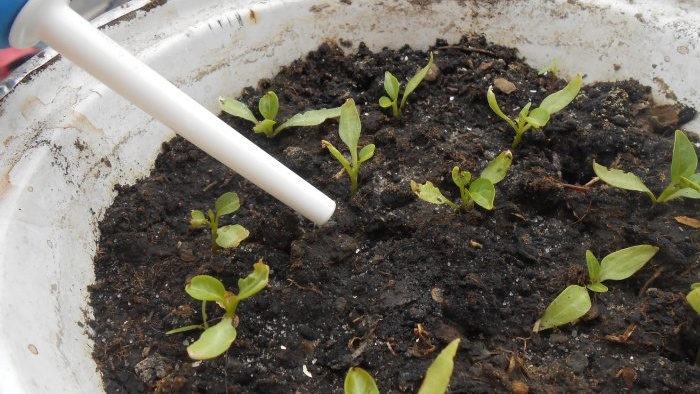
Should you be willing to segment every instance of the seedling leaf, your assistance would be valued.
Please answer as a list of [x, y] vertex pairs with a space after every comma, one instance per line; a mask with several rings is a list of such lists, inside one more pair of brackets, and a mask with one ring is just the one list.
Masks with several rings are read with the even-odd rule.
[[681, 182], [680, 181], [683, 176], [687, 178], [694, 175], [697, 168], [698, 162], [697, 156], [694, 147], [685, 134], [679, 130], [675, 131], [671, 170], [671, 179], [673, 183]]
[[232, 98], [224, 97], [220, 97], [219, 102], [221, 110], [229, 114], [249, 121], [255, 124], [259, 122], [256, 118], [252, 111], [243, 103], [239, 101]]
[[192, 298], [202, 301], [219, 301], [225, 298], [226, 291], [224, 285], [217, 279], [208, 275], [199, 275], [192, 278], [190, 282], [186, 285], [185, 290]]
[[357, 159], [357, 148], [361, 131], [361, 123], [357, 109], [353, 100], [351, 98], [341, 106], [341, 111], [339, 129], [339, 135], [341, 139], [346, 145], [350, 151], [353, 158], [352, 163], [356, 163]]
[[192, 359], [199, 360], [204, 360], [217, 357], [227, 351], [235, 339], [237, 335], [236, 329], [233, 325], [233, 319], [229, 317], [225, 317], [217, 324], [204, 331], [201, 335], [199, 339], [187, 347], [188, 354]]
[[600, 263], [590, 250], [586, 250], [586, 259], [587, 267], [589, 275], [590, 282], [593, 284], [600, 282]]
[[375, 150], [375, 145], [373, 144], [368, 144], [361, 149], [358, 156], [358, 163], [362, 163], [368, 160], [373, 157]]
[[545, 98], [538, 108], [546, 110], [550, 115], [560, 111], [574, 100], [581, 88], [583, 81], [582, 75], [579, 73], [576, 77], [569, 82], [565, 88], [550, 95]]
[[471, 173], [468, 171], [462, 171], [458, 166], [454, 166], [452, 172], [452, 179], [455, 184], [461, 189], [467, 186], [471, 180]]
[[273, 136], [274, 125], [276, 124], [276, 121], [269, 119], [265, 119], [256, 124], [253, 128], [254, 132], [259, 133], [265, 134], [266, 136], [271, 137]]
[[346, 376], [344, 383], [344, 394], [378, 394], [380, 393], [375, 381], [368, 372], [361, 368], [357, 367], [351, 367]]
[[495, 188], [493, 184], [487, 179], [482, 178], [478, 178], [472, 182], [469, 187], [469, 191], [470, 195], [474, 202], [485, 209], [489, 210], [493, 209], [494, 205], [495, 195]]
[[589, 290], [600, 293], [603, 293], [608, 291], [608, 287], [601, 283], [593, 283], [586, 286]]
[[432, 182], [428, 181], [424, 184], [419, 184], [412, 180], [411, 181], [411, 189], [420, 199], [430, 203], [435, 204], [441, 205], [446, 204], [454, 209], [458, 209], [458, 206], [444, 196], [439, 189], [432, 184]]
[[489, 106], [496, 115], [508, 123], [513, 129], [517, 131], [517, 127], [514, 121], [509, 118], [500, 108], [496, 99], [492, 86], [490, 86], [487, 92], [487, 101]]
[[218, 229], [216, 242], [220, 247], [227, 248], [234, 248], [238, 246], [244, 240], [250, 235], [249, 231], [241, 225], [236, 224], [234, 225], [230, 225], [224, 226]]
[[190, 223], [193, 228], [200, 228], [208, 224], [208, 221], [203, 212], [199, 210], [192, 210], [191, 213], [191, 219]]
[[593, 164], [593, 168], [596, 175], [602, 180], [612, 186], [628, 190], [644, 192], [656, 203], [656, 199], [654, 195], [643, 182], [639, 177], [631, 173], [615, 169], [608, 169], [605, 167], [598, 164], [594, 160]]
[[550, 118], [550, 112], [540, 107], [534, 109], [528, 113], [527, 117], [525, 118], [528, 124], [529, 124], [533, 127], [538, 128], [544, 127], [548, 122]]
[[622, 280], [628, 278], [640, 269], [658, 252], [659, 248], [651, 245], [638, 245], [616, 251], [603, 258], [600, 265], [600, 274], [599, 281], [612, 280]]
[[260, 260], [254, 264], [254, 270], [245, 278], [239, 279], [238, 283], [239, 291], [237, 297], [239, 301], [251, 297], [263, 289], [267, 285], [269, 277], [269, 267]]
[[700, 287], [696, 286], [698, 285], [697, 283], [692, 285], [691, 287], [691, 291], [687, 294], [686, 298], [688, 302], [691, 306], [696, 312], [696, 313], [700, 314]]
[[535, 325], [536, 329], [534, 331], [536, 332], [573, 322], [586, 314], [591, 309], [591, 302], [590, 297], [586, 288], [578, 285], [570, 285], [556, 297], [546, 309], [543, 315]]
[[400, 85], [398, 80], [393, 74], [386, 70], [384, 81], [384, 87], [390, 101], [391, 106], [391, 102], [395, 102], [398, 100]]
[[417, 394], [443, 394], [447, 390], [454, 366], [454, 359], [461, 339], [457, 338], [450, 342], [440, 353], [427, 370], [425, 377]]
[[234, 212], [239, 209], [240, 203], [239, 196], [234, 192], [228, 192], [223, 194], [216, 200], [215, 205], [216, 215], [221, 216], [226, 215]]
[[434, 61], [432, 52], [430, 52], [429, 62], [425, 67], [420, 70], [411, 78], [407, 84], [403, 94], [400, 106], [400, 110], [403, 110], [408, 96], [415, 90], [425, 77], [430, 70], [432, 66]]
[[322, 109], [314, 110], [310, 110], [300, 114], [296, 114], [276, 128], [271, 136], [275, 136], [283, 130], [289, 127], [305, 127], [318, 125], [329, 119], [339, 117], [341, 111], [339, 106], [335, 108]]
[[490, 162], [487, 166], [481, 173], [480, 178], [489, 180], [493, 185], [498, 183], [505, 178], [507, 172], [512, 162], [513, 157], [511, 152], [508, 150], [500, 153], [494, 160]]
[[263, 95], [259, 101], [259, 111], [262, 116], [267, 120], [273, 120], [276, 118], [279, 108], [279, 101], [277, 96], [273, 91], [269, 91], [264, 95]]

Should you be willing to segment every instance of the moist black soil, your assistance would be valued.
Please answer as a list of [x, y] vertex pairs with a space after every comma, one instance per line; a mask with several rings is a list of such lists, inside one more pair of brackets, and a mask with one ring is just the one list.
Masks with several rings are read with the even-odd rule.
[[[119, 195], [103, 219], [91, 296], [94, 353], [108, 392], [259, 393], [339, 393], [348, 367], [361, 365], [375, 377], [382, 393], [415, 393], [431, 360], [452, 338], [462, 338], [449, 393], [700, 392], [700, 368], [692, 365], [700, 342], [700, 321], [683, 296], [700, 277], [700, 230], [679, 222], [680, 217], [698, 218], [698, 200], [678, 200], [654, 207], [646, 195], [588, 183], [593, 178], [592, 161], [635, 172], [658, 194], [668, 182], [674, 130], [694, 116], [694, 110], [680, 106], [656, 106], [648, 88], [632, 80], [609, 83], [587, 81], [575, 102], [553, 117], [545, 129], [526, 134], [505, 180], [498, 184], [494, 210], [455, 211], [419, 200], [410, 190], [410, 181], [431, 181], [455, 201], [459, 194], [449, 175], [454, 165], [478, 174], [499, 152], [510, 148], [514, 132], [488, 108], [484, 94], [497, 77], [511, 81], [517, 89], [509, 95], [496, 90], [502, 109], [511, 114], [530, 100], [536, 104], [567, 81], [532, 70], [512, 49], [487, 44], [482, 37], [465, 37], [458, 43], [437, 42], [432, 49], [440, 74], [423, 83], [410, 97], [402, 117], [394, 118], [378, 106], [386, 69], [404, 82], [428, 61], [428, 53], [407, 48], [371, 53], [363, 44], [347, 57], [337, 45], [327, 44], [284, 68], [276, 77], [244, 90], [240, 98], [256, 109], [259, 96], [272, 89], [279, 94], [282, 120], [304, 110], [341, 105], [348, 98], [356, 99], [363, 123], [361, 145], [376, 143], [376, 156], [362, 165], [358, 193], [351, 198], [348, 178], [320, 142], [324, 138], [341, 147], [335, 120], [317, 127], [288, 129], [272, 140], [252, 132], [252, 124], [223, 114], [223, 119], [337, 202], [337, 210], [329, 222], [318, 228], [179, 137], [165, 144], [150, 177], [132, 186], [118, 186]], [[260, 257], [271, 267], [270, 286], [238, 308], [238, 337], [224, 357], [198, 363], [188, 358], [185, 347], [199, 336], [199, 331], [166, 336], [166, 330], [201, 322], [200, 304], [187, 296], [183, 288], [190, 278], [201, 273], [216, 276], [235, 292], [238, 278], [247, 275]], [[586, 284], [585, 252], [588, 248], [599, 258], [621, 248], [642, 244], [657, 245], [661, 250], [641, 271], [625, 281], [609, 282], [610, 292], [593, 296], [594, 310], [577, 323], [533, 335], [532, 326], [547, 306], [568, 284]], [[189, 228], [189, 210], [210, 208], [218, 196], [233, 190], [241, 196], [242, 208], [223, 222], [243, 224], [252, 234], [239, 248], [212, 254], [208, 232]], [[221, 317], [217, 307], [210, 305], [209, 317]]]

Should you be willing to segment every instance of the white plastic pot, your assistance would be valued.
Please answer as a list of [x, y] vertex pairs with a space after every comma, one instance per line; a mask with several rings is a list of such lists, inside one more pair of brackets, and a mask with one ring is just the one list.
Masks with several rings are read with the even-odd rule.
[[[308, 0], [239, 1], [235, 0], [171, 0], [146, 12], [138, 9], [148, 1], [136, 0], [117, 13], [130, 12], [126, 18], [105, 28], [106, 33], [214, 112], [219, 94], [235, 94], [330, 39], [364, 41], [374, 50], [408, 44], [416, 48], [426, 48], [441, 37], [455, 43], [463, 33], [481, 32], [492, 42], [517, 47], [533, 66], [544, 66], [557, 57], [563, 76], [582, 71], [588, 75], [587, 81], [635, 78], [653, 87], [657, 99], [664, 100], [670, 91], [682, 102], [700, 108], [700, 49], [696, 46], [700, 21], [700, 4], [683, 0], [628, 0], [428, 1], [393, 0], [385, 2]], [[89, 315], [87, 286], [94, 281], [93, 266], [99, 220], [114, 198], [114, 184], [129, 184], [147, 175], [162, 143], [174, 134], [84, 73], [61, 58], [34, 72], [0, 101], [0, 336], [0, 393], [95, 393], [103, 390], [93, 359], [85, 321]], [[697, 120], [686, 128], [698, 132], [700, 124]]]

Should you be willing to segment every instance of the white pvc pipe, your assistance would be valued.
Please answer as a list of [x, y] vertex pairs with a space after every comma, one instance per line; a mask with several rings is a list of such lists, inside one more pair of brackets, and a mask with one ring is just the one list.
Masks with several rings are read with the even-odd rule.
[[164, 78], [113, 41], [68, 7], [67, 2], [62, 0], [30, 0], [17, 17], [10, 32], [10, 44], [19, 48], [31, 45], [40, 40], [83, 69], [125, 98], [225, 165], [229, 167], [317, 225], [325, 224], [335, 210], [335, 202], [240, 134]]

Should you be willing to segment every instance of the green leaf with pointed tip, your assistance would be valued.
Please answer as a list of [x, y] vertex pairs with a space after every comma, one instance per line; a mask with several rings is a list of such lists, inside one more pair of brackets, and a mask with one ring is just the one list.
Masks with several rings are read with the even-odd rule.
[[193, 228], [200, 228], [208, 224], [209, 223], [203, 212], [198, 210], [192, 210], [191, 213], [191, 218], [190, 223]]
[[378, 394], [380, 393], [375, 381], [367, 371], [359, 367], [351, 367], [348, 371], [344, 383], [344, 394]]
[[532, 103], [530, 102], [528, 102], [521, 110], [518, 115], [519, 120], [527, 118], [530, 112], [530, 110]]
[[230, 225], [224, 226], [218, 229], [217, 234], [216, 242], [220, 247], [225, 248], [234, 248], [240, 246], [238, 245], [250, 235], [249, 231], [241, 225], [236, 224], [234, 225]]
[[192, 298], [202, 301], [222, 301], [225, 297], [226, 291], [224, 285], [217, 279], [208, 275], [199, 275], [192, 278], [190, 282], [186, 285], [185, 290]]
[[260, 260], [254, 264], [254, 270], [245, 278], [239, 279], [238, 284], [239, 292], [236, 297], [241, 300], [251, 297], [263, 289], [267, 285], [269, 278], [269, 267]]
[[273, 136], [275, 136], [285, 129], [291, 127], [306, 127], [319, 125], [329, 119], [339, 117], [341, 112], [340, 107], [326, 109], [310, 110], [300, 114], [296, 114], [276, 128], [273, 133]]
[[628, 278], [640, 269], [658, 252], [659, 248], [651, 245], [638, 245], [619, 250], [608, 255], [602, 259], [600, 266], [600, 282], [607, 280], [622, 280]]
[[197, 360], [202, 360], [211, 359], [219, 356], [227, 351], [236, 338], [237, 334], [236, 329], [233, 325], [233, 318], [225, 317], [217, 324], [205, 330], [201, 335], [199, 339], [187, 347], [187, 351], [190, 358]]
[[228, 192], [223, 194], [216, 200], [215, 205], [216, 214], [220, 217], [221, 216], [233, 213], [240, 208], [240, 203], [239, 196], [234, 192]]
[[495, 195], [495, 188], [493, 184], [487, 179], [482, 178], [478, 178], [469, 185], [469, 191], [470, 195], [474, 202], [485, 209], [489, 210], [493, 209], [494, 205]]
[[264, 118], [268, 120], [275, 120], [279, 109], [279, 101], [277, 96], [273, 91], [269, 91], [259, 99], [259, 111]]
[[414, 193], [422, 200], [430, 203], [435, 204], [441, 205], [446, 204], [454, 209], [458, 209], [458, 206], [444, 196], [439, 189], [432, 184], [432, 182], [428, 181], [424, 184], [419, 184], [412, 180], [411, 181], [411, 188]]
[[686, 298], [688, 302], [691, 306], [696, 312], [696, 313], [700, 314], [700, 287], [695, 287], [687, 294]]
[[593, 168], [596, 175], [603, 181], [609, 185], [627, 190], [638, 191], [643, 192], [649, 196], [656, 203], [656, 198], [653, 193], [649, 190], [640, 178], [631, 173], [615, 169], [608, 169], [605, 167], [598, 164], [594, 160], [593, 164]]
[[680, 187], [672, 183], [661, 193], [657, 199], [657, 202], [661, 203], [665, 203], [674, 199], [683, 198], [700, 199], [700, 192], [693, 188], [687, 187]]
[[608, 292], [608, 287], [601, 283], [593, 283], [586, 286], [589, 290], [600, 293]]
[[427, 371], [418, 393], [419, 394], [444, 394], [446, 391], [453, 372], [454, 364], [454, 359], [461, 339], [457, 338], [450, 342], [440, 353], [430, 366]]
[[425, 77], [430, 70], [432, 66], [434, 61], [432, 52], [430, 52], [429, 62], [425, 67], [420, 70], [411, 78], [407, 84], [403, 94], [400, 106], [400, 109], [403, 109], [407, 100], [407, 98], [419, 85]]
[[386, 70], [384, 81], [384, 87], [390, 101], [391, 102], [395, 102], [398, 100], [400, 85], [398, 80], [393, 74]]
[[536, 332], [570, 323], [575, 321], [586, 314], [591, 309], [591, 302], [588, 290], [584, 287], [576, 285], [570, 285], [556, 297], [554, 301], [548, 306], [536, 325]]
[[492, 86], [490, 86], [487, 92], [487, 101], [489, 106], [496, 115], [505, 121], [515, 130], [517, 130], [517, 127], [514, 121], [510, 119], [507, 115], [504, 114], [497, 102]]
[[229, 114], [249, 121], [255, 124], [259, 122], [256, 118], [252, 111], [243, 103], [239, 101], [232, 98], [223, 97], [219, 97], [219, 101], [220, 109], [225, 112]]
[[678, 183], [682, 177], [689, 177], [694, 175], [696, 171], [698, 163], [698, 159], [693, 145], [685, 134], [680, 130], [676, 130], [675, 133], [671, 169], [671, 182]]
[[361, 132], [361, 123], [359, 115], [353, 99], [348, 99], [341, 107], [341, 111], [339, 129], [339, 135], [341, 139], [346, 145], [351, 154], [352, 158], [351, 162], [354, 165], [357, 161], [357, 147]]
[[348, 174], [350, 174], [352, 170], [350, 162], [343, 156], [343, 154], [328, 141], [322, 139], [322, 146], [328, 149], [331, 154], [339, 161]]
[[590, 250], [586, 250], [586, 260], [589, 277], [589, 279], [592, 284], [600, 282], [599, 275], [600, 277], [600, 263]]
[[576, 77], [569, 82], [565, 88], [546, 97], [538, 107], [547, 111], [550, 115], [560, 111], [574, 100], [580, 90], [583, 82], [582, 76], [579, 72]]
[[548, 122], [550, 118], [550, 114], [547, 110], [540, 108], [536, 108], [530, 111], [526, 119], [527, 123], [529, 123], [532, 127], [539, 128], [544, 127]]
[[459, 188], [463, 188], [467, 186], [471, 180], [471, 173], [468, 171], [461, 171], [459, 167], [455, 166], [452, 171], [452, 180]]
[[507, 151], [501, 152], [495, 159], [490, 162], [487, 166], [481, 173], [480, 178], [487, 179], [494, 185], [498, 183], [505, 178], [507, 172], [512, 162], [513, 157], [511, 152], [508, 149]]
[[375, 145], [373, 144], [368, 144], [360, 150], [358, 157], [358, 163], [362, 163], [368, 160], [373, 157], [375, 150]]

